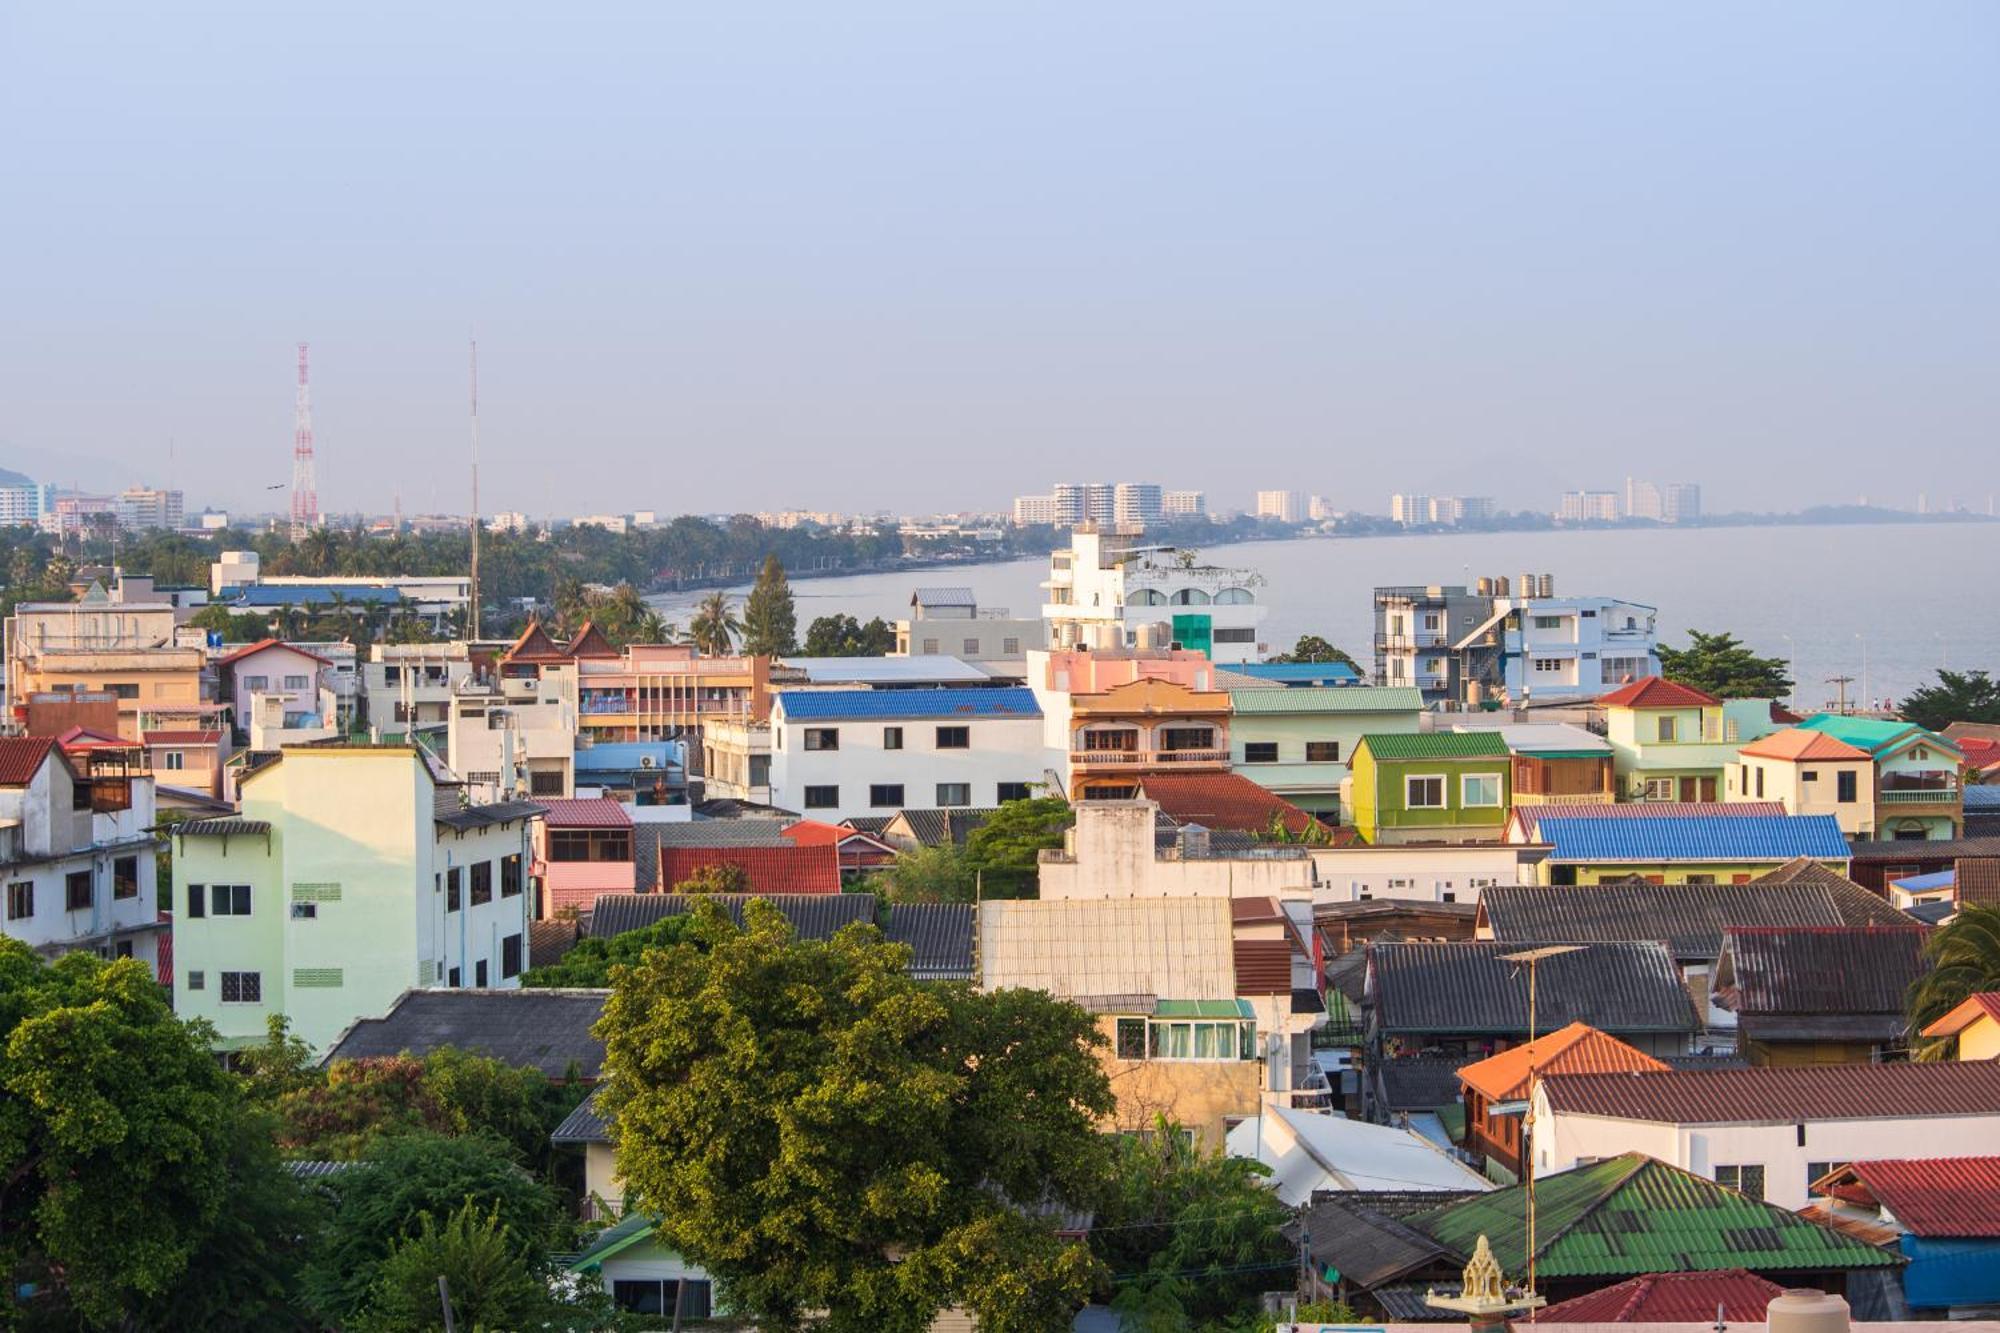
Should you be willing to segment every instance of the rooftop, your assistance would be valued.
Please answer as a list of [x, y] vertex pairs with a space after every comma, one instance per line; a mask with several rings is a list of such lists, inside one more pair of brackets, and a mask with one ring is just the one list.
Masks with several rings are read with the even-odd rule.
[[1925, 732], [1915, 724], [1903, 721], [1836, 714], [1818, 713], [1808, 717], [1798, 724], [1799, 728], [1822, 733], [1871, 754], [1878, 752], [1908, 738], [1922, 736], [1948, 754], [1957, 757], [1959, 752], [1949, 741]]
[[1855, 1161], [1822, 1181], [1817, 1191], [1844, 1201], [1885, 1210], [1914, 1236], [1942, 1238], [2000, 1238], [2000, 1155], [1952, 1158]]
[[564, 1077], [573, 1069], [579, 1078], [596, 1079], [604, 1056], [604, 1044], [591, 1033], [609, 991], [522, 988], [518, 989], [416, 989], [405, 991], [382, 1018], [358, 1020], [344, 1032], [321, 1062], [327, 1064], [340, 1060], [394, 1056], [405, 1052], [420, 1056], [447, 1046], [498, 1059], [509, 1065], [533, 1067], [551, 1079]]
[[1925, 1028], [1921, 1035], [1928, 1037], [1944, 1037], [1955, 1036], [1974, 1022], [1984, 1018], [2000, 1023], [2000, 991], [1974, 993], [1942, 1017]]
[[579, 829], [614, 829], [631, 827], [633, 822], [628, 812], [619, 802], [608, 798], [592, 799], [544, 799], [539, 802], [546, 810], [545, 823], [550, 828]]
[[1624, 1323], [1712, 1323], [1719, 1315], [1728, 1324], [1763, 1323], [1770, 1300], [1784, 1292], [1783, 1286], [1739, 1268], [1705, 1272], [1648, 1274], [1545, 1307], [1534, 1314], [1535, 1324]]
[[1907, 924], [1900, 914], [1884, 900], [1857, 885], [1807, 882], [1695, 885], [1628, 880], [1594, 885], [1493, 885], [1482, 891], [1478, 908], [1482, 922], [1499, 941], [1558, 939], [1572, 941], [1662, 940], [1679, 960], [1712, 960], [1720, 956], [1724, 935], [1731, 926], [1842, 926]]
[[811, 684], [874, 684], [894, 686], [941, 684], [977, 685], [992, 679], [991, 673], [976, 665], [948, 655], [932, 654], [915, 654], [904, 656], [857, 657], [788, 657], [785, 664], [802, 671]]
[[1145, 1001], [1130, 1012], [1149, 1012], [1155, 999], [1230, 1000], [1237, 996], [1230, 906], [1227, 899], [1210, 897], [1148, 900], [1106, 899], [987, 901], [978, 906], [978, 957], [983, 988], [1015, 987], [1041, 990], [1069, 999], [1129, 997]]
[[686, 895], [670, 893], [613, 893], [599, 895], [592, 906], [587, 932], [592, 938], [606, 938], [655, 924], [664, 919], [690, 912], [702, 900], [717, 902], [740, 928], [748, 904], [754, 900], [768, 903], [788, 919], [798, 939], [827, 940], [840, 929], [854, 923], [873, 924], [878, 906], [873, 894], [742, 894]]
[[1716, 1003], [1737, 1013], [1743, 1032], [1771, 1039], [1805, 1039], [1819, 1034], [1820, 1024], [1795, 1020], [1834, 1019], [1861, 1037], [1863, 1016], [1879, 1016], [1882, 1022], [1865, 1025], [1867, 1036], [1879, 1040], [1902, 1033], [1906, 999], [1912, 985], [1929, 970], [1922, 947], [1930, 931], [1920, 925], [1892, 926], [1732, 926], [1725, 935], [1713, 983]]
[[1246, 687], [1229, 687], [1234, 711], [1242, 715], [1293, 714], [1419, 713], [1423, 708], [1421, 691], [1414, 687], [1306, 686], [1274, 689], [1267, 681]]
[[1032, 691], [1024, 687], [960, 688], [927, 689], [785, 690], [778, 692], [778, 706], [789, 721], [892, 720], [972, 720], [988, 718], [1039, 718], [1041, 713]]
[[1433, 732], [1429, 733], [1370, 733], [1363, 736], [1356, 748], [1364, 746], [1376, 760], [1466, 759], [1506, 758], [1509, 752], [1505, 741], [1496, 732]]
[[1605, 819], [1624, 820], [1697, 817], [1730, 818], [1785, 815], [1786, 811], [1781, 802], [1622, 802], [1611, 804], [1582, 805], [1557, 803], [1516, 807], [1511, 815], [1530, 841], [1544, 841], [1539, 832], [1541, 821], [1551, 819]]
[[1634, 1047], [1580, 1022], [1572, 1022], [1561, 1029], [1460, 1069], [1459, 1079], [1491, 1101], [1512, 1101], [1526, 1095], [1534, 1077], [1563, 1073], [1645, 1073], [1665, 1071], [1669, 1066]]
[[1417, 697], [1418, 702], [1412, 706], [1421, 708], [1421, 692], [1411, 687], [1360, 687], [1361, 672], [1344, 662], [1294, 663], [1266, 662], [1237, 664], [1230, 669], [1237, 673], [1270, 682], [1288, 685], [1310, 685], [1322, 682], [1346, 682], [1336, 688], [1358, 688], [1378, 696], [1376, 706], [1383, 709], [1404, 707], [1399, 703], [1390, 703], [1380, 697], [1389, 694], [1409, 694]]
[[744, 871], [750, 892], [760, 894], [839, 894], [841, 886], [838, 848], [831, 844], [801, 845], [782, 840], [771, 845], [694, 846], [659, 844], [658, 883], [670, 890], [692, 878], [698, 872], [714, 866], [734, 866]]
[[[1386, 1033], [1493, 1035], [1527, 1034], [1528, 1028], [1528, 968], [1503, 957], [1535, 946], [1525, 941], [1503, 943], [1491, 940], [1450, 942], [1382, 941], [1367, 946], [1377, 1025]], [[1546, 1032], [1577, 1021], [1608, 1032], [1692, 1032], [1700, 1025], [1679, 969], [1664, 945], [1652, 942], [1591, 943], [1538, 964], [1537, 1024]]]
[[1849, 846], [1833, 815], [1768, 815], [1743, 817], [1699, 817], [1632, 819], [1575, 818], [1539, 819], [1537, 829], [1540, 839], [1553, 845], [1551, 862], [1700, 863], [1783, 862], [1800, 856], [1846, 862]]
[[1719, 699], [1701, 690], [1655, 676], [1640, 679], [1597, 698], [1597, 705], [1608, 707], [1649, 708], [1697, 708], [1719, 706]]
[[[1312, 815], [1237, 772], [1147, 772], [1139, 780], [1143, 794], [1178, 824], [1196, 824], [1209, 829], [1262, 834], [1270, 830], [1275, 819], [1290, 834], [1299, 835], [1320, 826]], [[1334, 831], [1326, 829], [1330, 839]]]
[[1869, 753], [1827, 733], [1800, 726], [1795, 726], [1761, 737], [1739, 748], [1741, 755], [1790, 761], [1866, 761]]
[[1792, 1124], [1806, 1121], [2000, 1115], [2000, 1061], [1837, 1065], [1706, 1070], [1676, 1070], [1639, 1077], [1617, 1074], [1571, 1074], [1547, 1078], [1541, 1083], [1553, 1111], [1670, 1124]]

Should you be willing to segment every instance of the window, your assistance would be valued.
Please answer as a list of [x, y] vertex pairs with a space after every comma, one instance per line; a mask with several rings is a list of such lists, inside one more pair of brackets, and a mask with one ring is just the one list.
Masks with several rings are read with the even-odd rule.
[[1147, 1020], [1143, 1018], [1118, 1018], [1116, 1025], [1116, 1058], [1123, 1060], [1144, 1060], [1147, 1054]]
[[941, 807], [965, 807], [971, 805], [970, 784], [964, 783], [939, 783], [936, 788], [936, 806]]
[[242, 680], [243, 688], [249, 691], [264, 691], [268, 689], [269, 677], [262, 675], [245, 675]]
[[261, 1003], [261, 973], [250, 971], [225, 971], [221, 974], [221, 1002], [226, 1003], [239, 1003], [254, 1004]]
[[139, 892], [138, 871], [138, 859], [136, 856], [116, 857], [113, 862], [113, 900], [126, 900], [136, 898]]
[[91, 908], [93, 903], [93, 874], [89, 869], [68, 874], [65, 879], [66, 895], [66, 909], [70, 911], [87, 910]]
[[1148, 1059], [1183, 1061], [1222, 1061], [1251, 1060], [1256, 1058], [1255, 1024], [1231, 1020], [1213, 1021], [1153, 1020], [1148, 1023]]
[[1716, 1183], [1737, 1190], [1753, 1199], [1761, 1201], [1765, 1198], [1764, 1185], [1765, 1170], [1763, 1164], [1744, 1164], [1740, 1165], [1718, 1165], [1715, 1169]]
[[447, 986], [451, 988], [459, 988], [462, 984], [462, 973], [460, 967], [451, 967], [447, 973]]
[[1089, 729], [1082, 733], [1082, 749], [1089, 751], [1106, 751], [1126, 753], [1134, 753], [1137, 749], [1137, 731], [1125, 729]]
[[1032, 795], [1032, 784], [1025, 782], [999, 782], [996, 787], [996, 802], [1002, 804], [1013, 801], [1030, 799]]
[[1662, 742], [1674, 742], [1677, 738], [1677, 718], [1671, 715], [1662, 715], [1657, 720], [1657, 739]]
[[1168, 727], [1161, 730], [1161, 748], [1168, 752], [1208, 749], [1213, 746], [1214, 729], [1207, 727]]
[[1805, 769], [1800, 772], [1799, 776], [1802, 783], [1816, 783], [1818, 779], [1819, 775], [1817, 771], [1812, 769]]
[[612, 1282], [614, 1305], [619, 1311], [672, 1318], [677, 1313], [683, 1320], [704, 1321], [711, 1317], [711, 1286], [708, 1281], [691, 1279], [679, 1280], [620, 1280]]
[[1562, 617], [1554, 615], [1535, 615], [1533, 619], [1533, 628], [1540, 630], [1558, 630], [1562, 628]]
[[1690, 885], [1712, 885], [1717, 882], [1714, 874], [1688, 874], [1684, 882]]
[[1428, 631], [1435, 631], [1442, 629], [1440, 612], [1427, 612], [1422, 615], [1422, 628]]
[[1444, 778], [1440, 775], [1405, 778], [1405, 809], [1440, 809], [1445, 805], [1444, 788]]
[[1566, 670], [1568, 663], [1567, 659], [1559, 658], [1534, 658], [1533, 663], [1533, 668], [1535, 672], [1543, 674], [1551, 674], [1560, 673]]
[[1306, 761], [1314, 763], [1340, 763], [1340, 743], [1336, 741], [1307, 741], [1305, 745]]
[[519, 853], [505, 855], [501, 861], [501, 893], [503, 897], [519, 896], [523, 890], [523, 875], [522, 858]]
[[903, 728], [899, 726], [888, 726], [883, 728], [883, 750], [902, 750], [904, 741]]
[[1485, 808], [1498, 807], [1501, 803], [1501, 780], [1498, 774], [1465, 774], [1461, 780], [1461, 806], [1468, 808]]
[[201, 970], [192, 970], [187, 973], [187, 988], [191, 991], [203, 991], [205, 987], [205, 972]]
[[492, 862], [479, 862], [470, 866], [470, 902], [472, 906], [486, 905], [492, 901], [493, 893]]
[[630, 832], [625, 830], [556, 829], [548, 834], [549, 859], [554, 862], [582, 862], [591, 861], [630, 862], [633, 858]]
[[1676, 791], [1675, 779], [1670, 777], [1644, 779], [1641, 785], [1641, 799], [1647, 801], [1671, 801], [1675, 799]]
[[901, 809], [905, 803], [903, 784], [872, 784], [869, 789], [870, 795], [869, 799], [871, 807]]
[[187, 913], [190, 918], [199, 919], [206, 916], [206, 886], [199, 884], [189, 884], [187, 896]]
[[299, 691], [307, 689], [309, 685], [309, 678], [304, 675], [286, 675], [283, 679], [283, 688], [289, 691]]
[[939, 651], [940, 641], [933, 638], [927, 638], [923, 640], [923, 653], [926, 655], [936, 655]]
[[839, 806], [839, 788], [835, 785], [805, 786], [803, 793], [803, 804], [806, 809], [830, 809]]
[[1857, 775], [1853, 770], [1838, 772], [1836, 776], [1836, 798], [1839, 803], [1854, 803], [1858, 798]]
[[20, 881], [7, 884], [7, 920], [17, 920], [31, 918], [34, 914], [34, 885], [32, 881]]
[[446, 909], [448, 913], [460, 910], [462, 905], [463, 871], [461, 867], [452, 867], [446, 873]]
[[1021, 655], [1021, 645], [1018, 637], [1003, 637], [1002, 655], [1007, 658]]
[[289, 913], [291, 920], [309, 920], [317, 918], [318, 902], [292, 902]]
[[219, 884], [210, 886], [210, 914], [217, 917], [228, 916], [247, 916], [252, 914], [252, 886], [243, 884], [231, 885]]
[[163, 758], [163, 769], [170, 771], [182, 771], [185, 767], [185, 755], [183, 751], [164, 751]]
[[1255, 643], [1255, 628], [1235, 627], [1219, 627], [1212, 630], [1211, 639], [1212, 643]]
[[488, 961], [484, 959], [476, 960], [474, 974], [474, 984], [476, 988], [486, 988], [488, 984]]
[[564, 777], [562, 771], [535, 771], [530, 773], [530, 794], [540, 796], [561, 796], [564, 789]]
[[963, 652], [968, 657], [978, 657], [980, 653], [980, 639], [969, 637], [962, 640]]
[[1760, 766], [1754, 771], [1755, 783], [1755, 795], [1761, 799], [1765, 794], [1765, 770]]
[[939, 726], [936, 730], [936, 749], [969, 749], [969, 726]]
[[1279, 747], [1277, 742], [1248, 742], [1244, 748], [1244, 763], [1276, 763], [1279, 757]]
[[808, 752], [835, 751], [839, 750], [839, 732], [837, 728], [806, 728], [803, 734], [803, 749]]
[[1841, 1164], [1831, 1161], [1808, 1162], [1806, 1173], [1806, 1186], [1808, 1195], [1810, 1195], [1812, 1185], [1836, 1169]]
[[502, 937], [501, 943], [501, 956], [500, 971], [503, 979], [512, 978], [518, 976], [522, 969], [522, 936], [519, 932]]

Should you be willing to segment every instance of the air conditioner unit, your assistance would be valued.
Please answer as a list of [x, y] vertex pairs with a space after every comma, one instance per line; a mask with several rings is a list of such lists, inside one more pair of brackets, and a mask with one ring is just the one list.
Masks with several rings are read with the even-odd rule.
[[656, 765], [656, 759], [650, 755], [646, 755], [640, 757], [640, 767], [643, 769], [653, 769]]
[[539, 680], [535, 678], [527, 678], [522, 681], [523, 689], [528, 692], [535, 692], [539, 684]]

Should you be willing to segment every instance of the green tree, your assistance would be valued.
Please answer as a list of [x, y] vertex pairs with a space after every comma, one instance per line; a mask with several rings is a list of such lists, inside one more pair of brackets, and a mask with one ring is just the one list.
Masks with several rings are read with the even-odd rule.
[[1066, 830], [1074, 823], [1074, 812], [1063, 798], [1046, 796], [1005, 802], [968, 836], [964, 856], [965, 867], [979, 879], [983, 898], [1031, 898], [1037, 896], [1039, 852], [1062, 847]]
[[1300, 637], [1291, 651], [1273, 656], [1267, 660], [1276, 663], [1295, 663], [1314, 664], [1335, 663], [1344, 664], [1360, 672], [1360, 667], [1347, 652], [1333, 645], [1321, 636], [1308, 634]]
[[951, 845], [917, 847], [899, 854], [893, 864], [879, 875], [879, 881], [889, 901], [899, 903], [972, 902], [974, 897], [975, 879], [963, 852]]
[[225, 604], [214, 602], [203, 607], [190, 617], [189, 624], [205, 629], [220, 632], [228, 642], [255, 642], [268, 636], [269, 624], [267, 618], [254, 614], [233, 612]]
[[1940, 670], [1935, 684], [1922, 687], [1905, 696], [1901, 703], [1901, 714], [1904, 719], [1933, 731], [1941, 731], [1952, 722], [2000, 724], [2000, 681], [1994, 681], [1984, 670], [1962, 673]]
[[683, 915], [665, 918], [653, 924], [606, 938], [590, 937], [581, 939], [556, 963], [530, 968], [521, 976], [522, 986], [544, 988], [605, 988], [613, 985], [613, 968], [635, 964], [647, 950], [667, 947], [680, 941], [686, 932], [689, 918]]
[[491, 1213], [530, 1253], [542, 1253], [561, 1237], [563, 1223], [554, 1191], [516, 1166], [507, 1145], [493, 1139], [413, 1133], [377, 1139], [361, 1164], [327, 1179], [334, 1198], [333, 1215], [306, 1273], [306, 1291], [321, 1316], [339, 1325], [362, 1314], [396, 1246], [420, 1234], [424, 1216], [447, 1216], [469, 1202], [484, 1214]]
[[[231, 1222], [222, 1216], [240, 1194], [268, 1199], [286, 1183], [269, 1178], [270, 1160], [245, 1147], [242, 1093], [205, 1046], [201, 1029], [178, 1022], [146, 966], [132, 959], [106, 962], [78, 952], [46, 965], [19, 940], [0, 938], [0, 1162], [0, 1266], [14, 1283], [33, 1282], [44, 1300], [73, 1311], [79, 1323], [105, 1326], [185, 1288], [193, 1259]], [[281, 1255], [269, 1249], [245, 1257], [245, 1281], [281, 1283]]]
[[1094, 1048], [1102, 1042], [1091, 1015], [1039, 992], [918, 983], [907, 975], [908, 949], [885, 942], [874, 926], [849, 926], [829, 941], [798, 941], [777, 909], [753, 900], [739, 931], [717, 904], [697, 904], [686, 940], [646, 954], [619, 978], [598, 1029], [607, 1044], [605, 1108], [620, 1126], [616, 1165], [628, 1188], [661, 1214], [660, 1239], [715, 1275], [729, 1304], [768, 1330], [799, 1330], [811, 1316], [825, 1333], [920, 1333], [943, 1306], [963, 1302], [991, 1329], [1028, 1330], [1087, 1295], [1097, 1271], [1087, 1254], [1005, 1200], [1089, 1200], [1103, 1181], [1107, 1148], [1093, 1126], [1114, 1104]]
[[896, 643], [895, 629], [878, 616], [863, 625], [852, 615], [834, 614], [816, 618], [808, 628], [804, 646], [799, 655], [807, 657], [882, 656], [894, 650]]
[[1973, 995], [2000, 990], [2000, 905], [1965, 903], [1954, 918], [1931, 933], [1923, 948], [1932, 969], [1912, 985], [1908, 1001], [1911, 1038], [1919, 1060], [1949, 1059], [1956, 1049], [1956, 1038], [1923, 1039], [1920, 1032]]
[[1256, 1161], [1202, 1150], [1176, 1125], [1161, 1117], [1151, 1133], [1121, 1138], [1110, 1197], [1098, 1210], [1091, 1235], [1091, 1247], [1114, 1275], [1114, 1305], [1144, 1333], [1173, 1333], [1256, 1317], [1260, 1292], [1286, 1284], [1296, 1259], [1279, 1229], [1291, 1214], [1265, 1182], [1269, 1170]]
[[674, 893], [691, 895], [740, 894], [750, 891], [749, 876], [742, 866], [729, 863], [717, 863], [700, 868], [671, 887]]
[[747, 654], [777, 656], [793, 652], [797, 649], [797, 624], [795, 604], [784, 567], [775, 554], [766, 556], [757, 579], [744, 605], [743, 618], [743, 649]]
[[689, 627], [689, 639], [699, 651], [711, 656], [723, 656], [732, 652], [738, 633], [742, 627], [725, 592], [716, 590], [701, 601]]
[[1662, 644], [1658, 649], [1663, 677], [1724, 699], [1746, 698], [1775, 699], [1784, 697], [1793, 685], [1783, 658], [1757, 656], [1732, 634], [1690, 630], [1690, 646], [1678, 649]]
[[527, 1328], [561, 1315], [541, 1272], [548, 1266], [545, 1257], [523, 1242], [493, 1209], [467, 1202], [452, 1212], [441, 1227], [428, 1211], [419, 1215], [417, 1232], [400, 1241], [380, 1265], [361, 1326], [373, 1333], [428, 1333], [441, 1322], [440, 1278], [445, 1279], [456, 1324], [470, 1330]]

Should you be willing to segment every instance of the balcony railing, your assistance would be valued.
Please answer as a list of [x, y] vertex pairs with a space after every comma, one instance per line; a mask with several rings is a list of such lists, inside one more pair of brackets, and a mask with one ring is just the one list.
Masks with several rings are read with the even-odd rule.
[[1961, 798], [1959, 788], [1954, 784], [1938, 787], [1914, 788], [1905, 787], [1885, 788], [1879, 793], [1878, 801], [1883, 804], [1912, 805], [1925, 804], [1956, 805]]
[[1175, 765], [1227, 763], [1230, 751], [1224, 747], [1203, 749], [1148, 750], [1072, 750], [1069, 761], [1076, 766], [1137, 768]]

